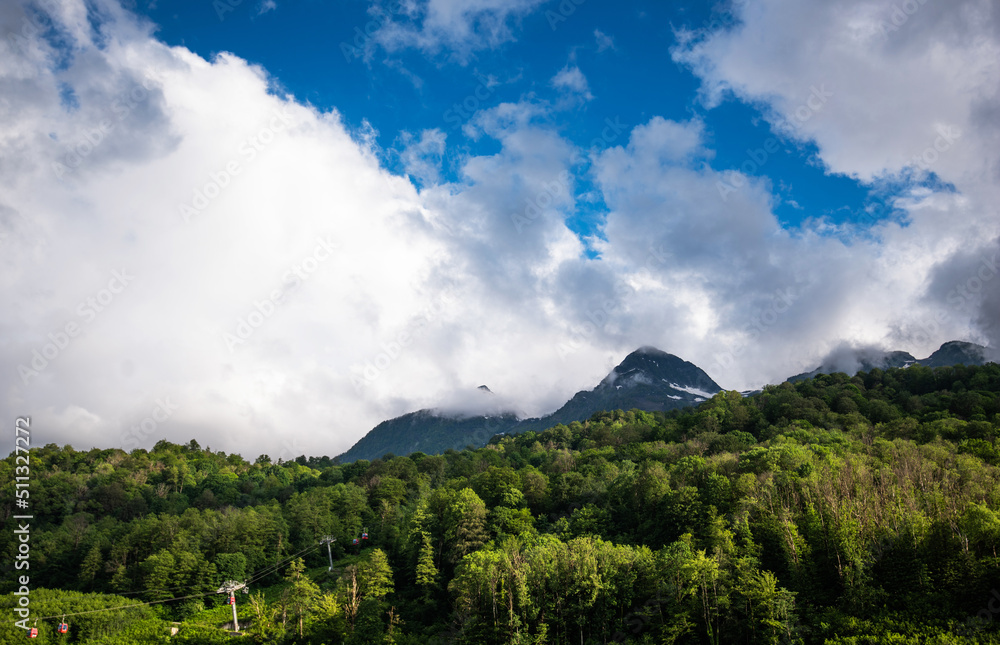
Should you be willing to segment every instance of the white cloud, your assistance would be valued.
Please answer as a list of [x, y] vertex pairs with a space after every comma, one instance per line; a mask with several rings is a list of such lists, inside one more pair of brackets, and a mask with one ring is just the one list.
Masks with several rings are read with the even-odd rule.
[[[412, 186], [380, 170], [373, 153], [349, 137], [336, 113], [322, 114], [269, 93], [265, 73], [228, 54], [210, 63], [183, 49], [158, 44], [127, 13], [117, 11], [116, 39], [101, 51], [77, 31], [75, 58], [65, 69], [53, 68], [51, 46], [37, 39], [32, 46], [44, 55], [5, 56], [0, 91], [8, 99], [3, 140], [4, 220], [4, 294], [19, 307], [7, 309], [0, 324], [8, 332], [0, 349], [8, 369], [2, 376], [3, 409], [46, 419], [39, 441], [119, 446], [162, 397], [170, 397], [179, 407], [155, 434], [183, 441], [204, 431], [214, 446], [234, 450], [244, 443], [279, 453], [278, 434], [300, 433], [308, 450], [333, 454], [348, 446], [363, 427], [382, 414], [353, 392], [348, 365], [363, 361], [424, 303], [423, 283], [435, 267], [437, 246], [410, 219], [416, 204]], [[70, 84], [80, 103], [75, 111], [60, 109], [59, 85]], [[111, 284], [113, 270], [132, 277]]]
[[[108, 4], [115, 18], [110, 44], [101, 50], [79, 29], [71, 64], [58, 69], [52, 46], [36, 36], [24, 52], [4, 57], [0, 77], [5, 115], [0, 173], [8, 189], [0, 200], [4, 269], [0, 283], [7, 301], [19, 303], [0, 314], [2, 409], [42, 419], [36, 441], [103, 446], [196, 438], [221, 450], [280, 455], [290, 445], [312, 454], [339, 454], [379, 421], [419, 407], [437, 405], [446, 394], [488, 383], [535, 415], [553, 409], [576, 382], [556, 383], [547, 372], [562, 334], [551, 306], [556, 272], [564, 262], [579, 262], [581, 244], [560, 219], [573, 208], [566, 172], [576, 153], [560, 136], [532, 122], [544, 107], [506, 104], [478, 113], [472, 128], [501, 142], [502, 154], [465, 160], [460, 185], [437, 185], [433, 162], [445, 142], [440, 132], [426, 131], [403, 152], [408, 169], [431, 183], [420, 195], [410, 183], [381, 169], [363, 132], [353, 140], [336, 112], [323, 113], [271, 93], [266, 72], [226, 53], [211, 61], [159, 43], [129, 14]], [[551, 207], [519, 233], [510, 217], [541, 197]], [[80, 106], [70, 111], [59, 106], [61, 85], [71, 86]], [[176, 406], [167, 419], [154, 419], [159, 400]], [[587, 366], [597, 379], [603, 367]], [[7, 12], [5, 26], [20, 18]], [[76, 21], [71, 2], [64, 13]]]
[[[996, 320], [998, 280], [985, 281], [957, 308], [954, 295], [996, 255], [997, 125], [991, 109], [995, 16], [968, 23], [961, 14], [987, 5], [966, 2], [959, 10], [926, 4], [883, 44], [872, 40], [877, 21], [860, 2], [841, 2], [841, 12], [774, 0], [746, 4], [741, 26], [691, 42], [675, 54], [701, 74], [710, 93], [726, 87], [802, 140], [815, 140], [829, 169], [876, 181], [903, 169], [940, 125], [956, 125], [963, 134], [929, 166], [957, 191], [913, 190], [899, 198], [910, 222], [876, 226], [877, 240], [818, 234], [829, 226], [820, 219], [792, 235], [774, 217], [774, 187], [754, 178], [722, 199], [718, 184], [743, 178], [737, 171], [713, 171], [704, 123], [651, 117], [589, 157], [559, 134], [551, 106], [530, 98], [477, 111], [462, 132], [497, 141], [494, 154], [450, 158], [458, 180], [442, 183], [439, 161], [449, 153], [443, 133], [432, 129], [405, 139], [400, 159], [422, 189], [380, 168], [370, 134], [348, 132], [336, 111], [324, 113], [271, 93], [266, 72], [229, 53], [210, 61], [153, 40], [150, 28], [110, 3], [107, 47], [95, 47], [82, 1], [61, 3], [55, 19], [71, 37], [72, 58], [37, 33], [0, 55], [0, 180], [6, 188], [0, 199], [0, 288], [9, 306], [0, 313], [0, 406], [6, 416], [37, 415], [36, 442], [109, 446], [137, 437], [147, 446], [162, 437], [252, 455], [339, 454], [380, 421], [416, 409], [460, 400], [483, 382], [531, 415], [550, 412], [578, 389], [593, 387], [628, 351], [651, 344], [701, 365], [724, 387], [745, 389], [811, 368], [843, 338], [855, 345], [887, 345], [923, 356], [949, 338], [994, 339], [986, 321]], [[508, 24], [534, 3], [432, 2], [407, 5], [415, 12], [398, 45], [471, 51], [511, 36]], [[609, 210], [594, 260], [564, 222], [577, 212], [580, 168], [587, 171]], [[0, 6], [2, 29], [20, 29], [24, 15], [18, 4]], [[809, 107], [812, 87], [834, 92], [820, 110]], [[866, 46], [864, 66], [844, 43]], [[25, 383], [17, 368], [41, 366]], [[68, 86], [78, 107], [63, 107]]]
[[373, 39], [390, 52], [413, 48], [432, 56], [444, 53], [463, 65], [475, 56], [476, 51], [495, 48], [516, 39], [516, 31], [520, 20], [540, 6], [544, 0], [410, 0], [391, 7], [399, 9], [394, 13], [388, 12], [375, 1], [372, 5], [372, 11], [382, 24]]
[[418, 140], [408, 133], [404, 133], [402, 140], [404, 147], [400, 155], [407, 173], [425, 185], [439, 183], [442, 160], [446, 147], [446, 136], [440, 129], [424, 130]]
[[871, 181], [887, 173], [897, 173], [909, 165], [951, 127], [976, 137], [957, 136], [957, 143], [933, 163], [932, 171], [958, 179], [970, 164], [981, 169], [985, 161], [996, 170], [1000, 122], [985, 116], [1000, 97], [1000, 40], [997, 36], [1000, 13], [990, 0], [965, 0], [958, 2], [917, 4], [918, 11], [893, 25], [893, 5], [877, 6], [866, 0], [845, 0], [819, 4], [801, 3], [790, 0], [769, 0], [739, 5], [742, 23], [737, 27], [701, 35], [674, 50], [674, 59], [689, 65], [703, 79], [704, 90], [714, 104], [726, 92], [763, 106], [771, 121], [803, 140], [814, 140], [829, 170]]
[[[674, 59], [688, 65], [702, 78], [706, 100], [711, 106], [728, 94], [760, 106], [777, 131], [817, 144], [820, 158], [830, 172], [855, 177], [876, 187], [901, 178], [921, 179], [932, 172], [958, 192], [930, 191], [917, 184], [895, 202], [909, 214], [909, 227], [888, 226], [879, 230], [884, 244], [867, 280], [902, 291], [879, 305], [886, 336], [874, 342], [900, 343], [920, 354], [951, 335], [999, 340], [995, 332], [964, 326], [945, 301], [921, 300], [921, 307], [912, 304], [936, 278], [934, 266], [946, 263], [959, 249], [978, 255], [990, 254], [1000, 230], [995, 204], [1000, 196], [1000, 120], [994, 118], [1000, 90], [1000, 13], [990, 0], [968, 0], [950, 3], [921, 3], [878, 5], [862, 0], [813, 4], [782, 0], [739, 4], [739, 25], [712, 33], [682, 34], [682, 45], [674, 50]], [[948, 322], [938, 326], [934, 319], [942, 317]]]
[[594, 29], [594, 34], [597, 46], [597, 52], [600, 53], [609, 49], [615, 49], [614, 39], [598, 29]]
[[585, 76], [577, 66], [567, 66], [562, 69], [550, 80], [553, 87], [576, 95], [583, 100], [592, 100], [593, 96], [590, 91], [588, 82]]

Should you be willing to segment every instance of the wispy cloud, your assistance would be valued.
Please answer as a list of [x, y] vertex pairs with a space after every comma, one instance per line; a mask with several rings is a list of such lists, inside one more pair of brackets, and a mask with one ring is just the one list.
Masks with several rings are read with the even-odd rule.
[[566, 91], [574, 94], [585, 100], [592, 100], [593, 96], [590, 91], [589, 84], [585, 76], [576, 65], [563, 67], [551, 80], [551, 84], [558, 89]]
[[609, 49], [614, 50], [615, 46], [613, 38], [604, 33], [599, 29], [594, 29], [594, 35], [597, 46], [597, 52], [600, 53]]
[[474, 58], [477, 51], [498, 47], [517, 38], [519, 21], [542, 5], [545, 0], [411, 0], [388, 8], [374, 1], [371, 12], [383, 20], [373, 41], [391, 52], [409, 49], [415, 49], [429, 56], [442, 56], [465, 64]]

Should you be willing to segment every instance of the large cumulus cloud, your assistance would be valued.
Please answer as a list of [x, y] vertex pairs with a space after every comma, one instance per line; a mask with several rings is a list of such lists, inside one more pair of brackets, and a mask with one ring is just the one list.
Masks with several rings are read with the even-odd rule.
[[[478, 112], [460, 133], [425, 132], [401, 137], [400, 159], [414, 181], [383, 169], [369, 132], [350, 130], [336, 111], [322, 112], [275, 92], [267, 72], [230, 53], [210, 60], [155, 40], [151, 26], [107, 0], [99, 3], [5, 4], [0, 10], [5, 55], [0, 58], [0, 182], [1, 289], [10, 306], [0, 316], [0, 406], [7, 417], [32, 414], [40, 442], [131, 447], [165, 437], [253, 455], [338, 454], [381, 420], [419, 407], [496, 408], [498, 399], [529, 415], [551, 411], [577, 390], [594, 386], [630, 349], [651, 344], [701, 365], [724, 387], [749, 388], [811, 368], [841, 341], [902, 349], [922, 357], [951, 337], [995, 342], [999, 282], [978, 275], [997, 250], [997, 18], [988, 2], [927, 3], [893, 31], [880, 28], [891, 17], [871, 3], [850, 0], [820, 5], [777, 0], [740, 4], [738, 21], [720, 32], [681, 34], [674, 58], [704, 79], [701, 111], [728, 97], [757, 105], [783, 138], [815, 142], [822, 164], [878, 188], [902, 184], [896, 202], [907, 221], [877, 223], [871, 234], [816, 219], [791, 232], [774, 218], [774, 193], [766, 178], [744, 177], [739, 169], [716, 168], [704, 119], [652, 116], [597, 151], [575, 146], [557, 127], [564, 105], [528, 96]], [[463, 54], [515, 38], [515, 18], [538, 7], [527, 1], [507, 12], [494, 3], [431, 3], [417, 7], [421, 26], [383, 33], [387, 46]], [[596, 204], [604, 209], [597, 236], [581, 239], [565, 222]], [[479, 156], [461, 153], [460, 137], [490, 138], [496, 152]], [[956, 307], [954, 289], [978, 276], [978, 288]], [[485, 382], [499, 397], [464, 396]], [[446, 181], [438, 165], [446, 158], [458, 170]]]

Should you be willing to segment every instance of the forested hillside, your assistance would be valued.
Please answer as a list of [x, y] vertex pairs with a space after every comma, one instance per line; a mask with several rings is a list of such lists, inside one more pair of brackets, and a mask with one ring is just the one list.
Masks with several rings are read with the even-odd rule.
[[[317, 457], [276, 464], [263, 455], [253, 462], [198, 446], [160, 443], [151, 451], [91, 450], [51, 445], [32, 451], [31, 608], [43, 643], [141, 643], [175, 643], [709, 643], [946, 644], [1000, 643], [1000, 563], [996, 551], [1000, 537], [1000, 365], [923, 368], [829, 375], [769, 387], [749, 398], [723, 391], [696, 408], [660, 413], [610, 411], [584, 422], [496, 438], [483, 449], [430, 456], [419, 453], [341, 465]], [[2, 644], [27, 638], [14, 626], [16, 537], [7, 529], [0, 536], [4, 554]], [[249, 594], [236, 593], [242, 638], [223, 630], [232, 612], [218, 586], [227, 580], [249, 581]], [[2, 461], [4, 527], [13, 526], [13, 456]], [[332, 536], [333, 572], [322, 537]], [[54, 633], [64, 614], [68, 635]]]

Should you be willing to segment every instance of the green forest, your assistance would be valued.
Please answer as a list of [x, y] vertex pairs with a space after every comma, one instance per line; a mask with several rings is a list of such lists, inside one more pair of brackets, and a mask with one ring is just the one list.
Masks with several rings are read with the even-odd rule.
[[[104, 644], [189, 643], [375, 644], [460, 643], [586, 644], [591, 643], [757, 644], [1000, 644], [1000, 446], [1000, 365], [925, 367], [828, 375], [767, 388], [749, 397], [726, 391], [696, 407], [665, 413], [608, 410], [581, 423], [493, 438], [486, 447], [433, 455], [419, 453], [344, 464], [313, 456], [274, 464], [265, 454], [250, 463], [239, 455], [161, 441], [152, 449], [78, 451], [52, 444], [31, 450], [31, 621], [41, 642]], [[29, 642], [16, 616], [14, 455], [2, 461], [3, 620], [0, 643]], [[220, 587], [228, 580], [249, 583], [234, 595], [241, 634], [231, 633], [232, 607]]]

